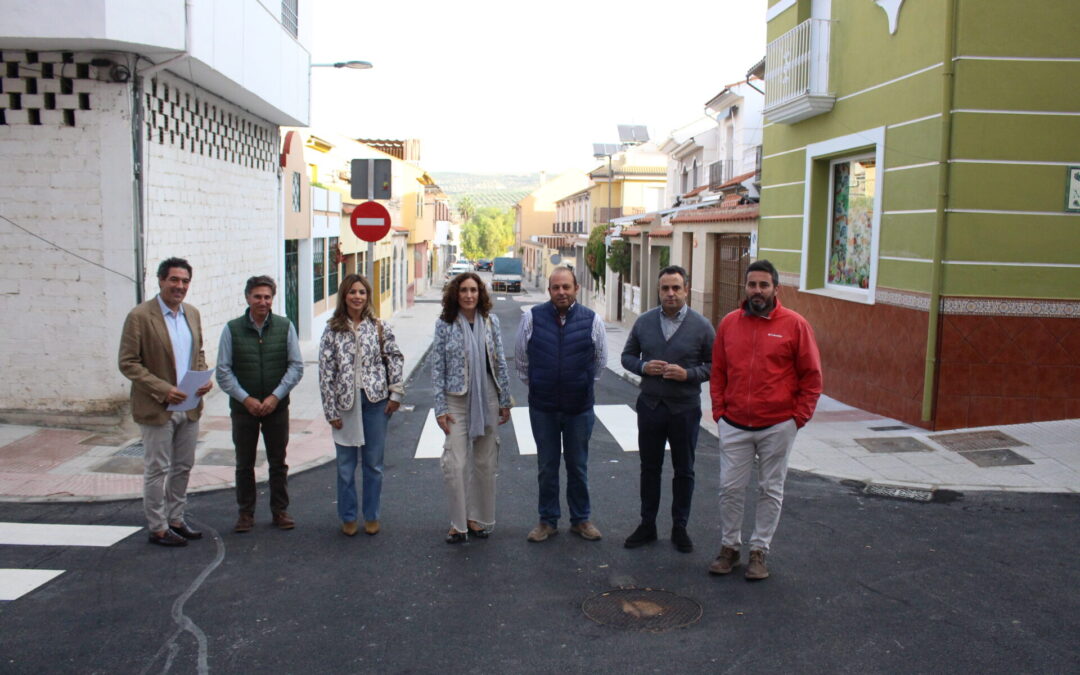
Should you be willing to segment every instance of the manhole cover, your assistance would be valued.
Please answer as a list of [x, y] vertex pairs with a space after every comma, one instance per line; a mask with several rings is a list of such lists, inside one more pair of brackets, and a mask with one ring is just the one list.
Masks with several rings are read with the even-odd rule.
[[871, 495], [925, 502], [930, 502], [933, 497], [933, 491], [928, 489], [924, 489], [878, 484], [868, 484], [864, 490], [866, 494]]
[[1025, 446], [1026, 444], [997, 430], [973, 432], [962, 432], [947, 434], [940, 434], [928, 437], [952, 451], [960, 452], [978, 450], [1001, 449], [1019, 446]]
[[583, 602], [582, 608], [587, 617], [602, 625], [629, 630], [660, 632], [687, 626], [696, 622], [701, 618], [702, 608], [697, 602], [667, 591], [651, 589], [626, 588], [611, 590], [589, 598]]
[[974, 463], [981, 468], [986, 468], [1004, 466], [1029, 465], [1034, 463], [1010, 449], [992, 449], [990, 450], [983, 450], [963, 452], [958, 453], [963, 457]]
[[853, 439], [859, 444], [871, 453], [895, 453], [918, 452], [933, 452], [932, 448], [920, 442], [913, 437], [907, 436], [901, 437], [885, 437]]

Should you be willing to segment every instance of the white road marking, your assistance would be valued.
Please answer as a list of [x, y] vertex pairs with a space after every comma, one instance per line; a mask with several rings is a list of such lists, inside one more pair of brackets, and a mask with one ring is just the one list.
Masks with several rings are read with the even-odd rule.
[[63, 573], [63, 570], [27, 569], [0, 569], [0, 601], [9, 601], [14, 600], [44, 584]]
[[638, 442], [637, 415], [633, 408], [625, 404], [617, 405], [594, 405], [594, 413], [616, 440], [624, 452], [635, 452], [639, 451]]
[[433, 409], [429, 409], [428, 413], [416, 450], [414, 457], [418, 459], [433, 458], [441, 458], [443, 453], [443, 447], [445, 439], [445, 435], [436, 422], [434, 411]]
[[140, 527], [122, 526], [50, 524], [0, 522], [0, 545], [62, 546], [108, 547], [140, 530]]
[[528, 406], [520, 406], [511, 409], [511, 419], [513, 424], [516, 441], [521, 455], [537, 455], [537, 450], [534, 438], [532, 432]]

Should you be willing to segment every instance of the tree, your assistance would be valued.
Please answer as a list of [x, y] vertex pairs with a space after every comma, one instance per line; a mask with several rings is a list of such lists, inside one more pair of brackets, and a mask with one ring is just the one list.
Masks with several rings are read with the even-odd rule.
[[607, 225], [598, 225], [592, 229], [585, 250], [585, 262], [593, 279], [602, 289], [605, 281], [606, 259], [605, 241], [608, 231]]
[[486, 207], [477, 210], [470, 220], [462, 227], [462, 251], [466, 257], [472, 259], [497, 257], [505, 254], [514, 241], [513, 225], [515, 220], [515, 213], [509, 209], [505, 210], [494, 207]]

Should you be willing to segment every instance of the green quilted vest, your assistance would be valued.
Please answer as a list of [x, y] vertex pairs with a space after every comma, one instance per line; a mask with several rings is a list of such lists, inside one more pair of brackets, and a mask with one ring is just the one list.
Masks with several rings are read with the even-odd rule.
[[[271, 395], [287, 371], [288, 365], [288, 347], [289, 319], [275, 314], [269, 316], [260, 337], [246, 314], [228, 323], [232, 341], [232, 370], [242, 388], [251, 396], [261, 401]], [[242, 403], [230, 396], [230, 408], [238, 412], [246, 410]], [[287, 404], [289, 396], [280, 403]]]

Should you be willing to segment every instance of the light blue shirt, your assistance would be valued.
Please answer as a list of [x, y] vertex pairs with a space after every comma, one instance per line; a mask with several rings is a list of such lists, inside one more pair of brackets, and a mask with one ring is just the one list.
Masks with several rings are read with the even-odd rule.
[[[216, 377], [220, 388], [233, 398], [242, 403], [249, 395], [240, 385], [232, 369], [233, 349], [231, 331], [227, 322], [219, 342], [216, 371]], [[282, 401], [300, 381], [303, 374], [303, 361], [295, 327], [290, 320], [287, 341], [287, 352], [288, 364], [286, 372], [271, 394]], [[259, 325], [252, 320], [248, 309], [245, 314], [249, 322], [261, 337], [266, 323]], [[269, 316], [266, 321], [271, 321]]]
[[660, 313], [661, 319], [660, 323], [665, 340], [670, 341], [671, 338], [682, 324], [689, 310], [689, 306], [685, 303], [674, 317], [669, 317], [661, 306]]
[[176, 374], [176, 381], [174, 385], [178, 386], [191, 366], [192, 346], [193, 338], [182, 304], [177, 311], [173, 311], [164, 303], [159, 294], [157, 298], [168, 331], [174, 354]]

